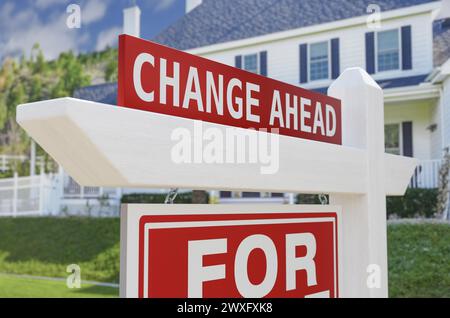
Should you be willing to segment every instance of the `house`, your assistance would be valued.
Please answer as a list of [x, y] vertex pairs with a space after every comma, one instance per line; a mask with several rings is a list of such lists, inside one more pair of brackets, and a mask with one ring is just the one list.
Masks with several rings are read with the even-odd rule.
[[[420, 159], [420, 164], [411, 182], [411, 187], [436, 188], [443, 149], [450, 146], [450, 24], [450, 1], [412, 0], [378, 0], [376, 6], [365, 0], [330, 0], [326, 1], [304, 0], [186, 0], [186, 14], [176, 22], [151, 40], [171, 47], [302, 87], [324, 93], [335, 78], [345, 69], [351, 67], [361, 67], [367, 70], [383, 89], [385, 102], [385, 143], [387, 152]], [[280, 202], [292, 199], [292, 195], [273, 193], [235, 193], [222, 191], [210, 193], [222, 202]], [[75, 92], [75, 97], [106, 103], [115, 104], [117, 89], [115, 82], [82, 88]], [[139, 26], [140, 10], [135, 7], [133, 13], [124, 17], [133, 21], [124, 24]]]

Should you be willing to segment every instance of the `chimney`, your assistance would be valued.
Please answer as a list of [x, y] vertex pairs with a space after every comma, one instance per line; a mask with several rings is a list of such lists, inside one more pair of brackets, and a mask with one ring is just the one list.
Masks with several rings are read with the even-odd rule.
[[134, 4], [134, 6], [126, 8], [123, 11], [124, 22], [123, 27], [123, 33], [126, 34], [137, 37], [140, 37], [140, 18], [141, 12], [138, 6]]
[[186, 14], [188, 13], [198, 6], [202, 4], [202, 0], [186, 0]]

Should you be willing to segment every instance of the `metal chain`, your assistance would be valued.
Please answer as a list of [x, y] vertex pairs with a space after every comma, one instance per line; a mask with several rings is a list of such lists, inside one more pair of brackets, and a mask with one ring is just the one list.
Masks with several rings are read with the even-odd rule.
[[320, 194], [318, 195], [320, 203], [323, 205], [327, 205], [328, 204], [328, 200], [326, 195], [322, 193], [323, 194]]
[[178, 188], [171, 188], [168, 193], [165, 199], [164, 203], [167, 204], [173, 204], [175, 199], [178, 194]]

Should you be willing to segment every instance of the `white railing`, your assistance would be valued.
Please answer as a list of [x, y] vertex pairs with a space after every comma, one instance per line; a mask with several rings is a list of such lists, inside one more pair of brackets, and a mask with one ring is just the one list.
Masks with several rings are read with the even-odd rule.
[[41, 215], [43, 214], [46, 195], [46, 191], [51, 187], [51, 183], [50, 176], [42, 174], [37, 176], [23, 177], [18, 177], [16, 173], [13, 178], [4, 179], [0, 179], [0, 216], [14, 216]]
[[63, 186], [64, 184], [64, 189], [63, 193], [65, 198], [72, 198], [83, 199], [96, 198], [101, 197], [106, 195], [112, 199], [121, 199], [121, 188], [114, 188], [92, 187], [87, 187], [81, 186], [72, 178], [68, 175], [64, 173], [63, 179], [64, 177]]
[[442, 161], [441, 159], [435, 159], [433, 160], [427, 160], [421, 161], [415, 171], [413, 176], [411, 180], [410, 187], [415, 188], [437, 188], [439, 184], [439, 171]]

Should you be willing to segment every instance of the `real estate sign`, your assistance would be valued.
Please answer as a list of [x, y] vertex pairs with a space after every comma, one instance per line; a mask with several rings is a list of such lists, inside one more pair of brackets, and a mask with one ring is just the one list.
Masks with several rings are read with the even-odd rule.
[[340, 100], [295, 86], [239, 69], [220, 63], [127, 35], [120, 35], [119, 43], [118, 105], [137, 109], [243, 128], [266, 129], [272, 132], [276, 129], [283, 135], [337, 144], [341, 144], [341, 107]]
[[230, 297], [339, 297], [339, 208], [330, 206], [305, 206], [229, 205], [225, 206], [209, 205], [129, 205], [122, 211], [121, 220], [122, 235], [121, 240], [121, 276], [124, 296], [160, 298], [175, 297], [205, 297], [209, 298]]

